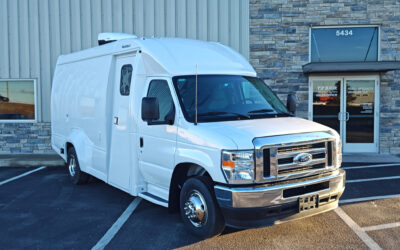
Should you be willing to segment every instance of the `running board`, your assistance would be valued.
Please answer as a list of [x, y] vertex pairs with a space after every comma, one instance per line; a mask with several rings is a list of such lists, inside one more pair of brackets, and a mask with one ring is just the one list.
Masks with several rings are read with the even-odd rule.
[[145, 193], [139, 193], [139, 197], [141, 197], [146, 200], [161, 206], [168, 207], [168, 201], [164, 199], [147, 192], [143, 192]]

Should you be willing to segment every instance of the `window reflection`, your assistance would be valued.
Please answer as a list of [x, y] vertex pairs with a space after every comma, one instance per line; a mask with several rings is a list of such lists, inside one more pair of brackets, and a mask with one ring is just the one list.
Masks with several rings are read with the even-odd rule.
[[20, 120], [27, 119], [31, 120], [35, 119], [35, 98], [34, 81], [0, 81], [0, 120]]

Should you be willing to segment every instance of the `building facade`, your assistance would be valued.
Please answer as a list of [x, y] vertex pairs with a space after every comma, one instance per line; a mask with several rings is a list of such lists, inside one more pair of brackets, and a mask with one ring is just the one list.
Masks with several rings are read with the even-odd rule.
[[297, 115], [304, 118], [314, 120], [334, 128], [341, 134], [344, 152], [372, 152], [400, 154], [400, 67], [397, 61], [400, 57], [400, 0], [365, 1], [325, 0], [97, 0], [0, 0], [0, 154], [19, 153], [52, 153], [50, 142], [50, 98], [52, 74], [59, 55], [97, 46], [97, 35], [101, 32], [125, 32], [147, 37], [183, 37], [220, 42], [233, 48], [248, 58], [260, 77], [285, 101], [288, 93], [295, 93], [298, 100]]

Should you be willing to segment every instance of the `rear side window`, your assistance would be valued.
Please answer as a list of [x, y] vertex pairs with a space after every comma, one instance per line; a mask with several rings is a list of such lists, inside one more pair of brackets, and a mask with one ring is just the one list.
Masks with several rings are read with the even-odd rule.
[[120, 94], [123, 96], [129, 96], [130, 92], [130, 88], [132, 75], [132, 65], [128, 64], [124, 65], [123, 65], [121, 69], [120, 90]]
[[148, 92], [147, 97], [156, 97], [159, 103], [159, 112], [160, 116], [158, 120], [154, 122], [165, 122], [167, 121], [167, 117], [173, 113], [174, 111], [174, 106], [173, 101], [167, 81], [163, 80], [152, 80], [150, 83]]

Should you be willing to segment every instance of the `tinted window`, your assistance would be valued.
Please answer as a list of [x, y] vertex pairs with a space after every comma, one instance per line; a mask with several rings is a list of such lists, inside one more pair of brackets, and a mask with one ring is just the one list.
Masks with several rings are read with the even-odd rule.
[[24, 119], [35, 120], [35, 90], [34, 81], [0, 81], [0, 120], [20, 120]]
[[128, 64], [130, 65], [123, 65], [121, 69], [120, 89], [120, 91], [121, 95], [126, 96], [128, 96], [130, 93], [130, 89], [132, 73], [132, 65]]
[[156, 97], [158, 101], [159, 105], [159, 113], [160, 115], [159, 120], [152, 121], [155, 122], [163, 122], [167, 121], [166, 117], [167, 117], [173, 113], [174, 109], [173, 101], [168, 84], [165, 80], [152, 80], [150, 83], [148, 92], [147, 97]]
[[315, 28], [311, 30], [311, 62], [343, 62], [354, 61], [352, 62], [361, 61], [378, 61], [378, 27], [344, 27], [340, 28]]

